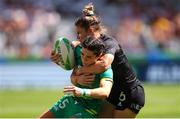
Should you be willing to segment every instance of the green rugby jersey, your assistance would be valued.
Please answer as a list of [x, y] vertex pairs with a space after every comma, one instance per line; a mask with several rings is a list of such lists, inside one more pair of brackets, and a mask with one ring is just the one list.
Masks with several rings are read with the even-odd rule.
[[[95, 79], [93, 83], [89, 86], [83, 86], [79, 84], [76, 85], [77, 87], [91, 89], [98, 88], [100, 85], [100, 81], [103, 79], [108, 78], [108, 80], [111, 79], [109, 80], [113, 80], [113, 73], [111, 67], [109, 68], [105, 71], [103, 73], [97, 74], [95, 75]], [[76, 99], [88, 108], [92, 110], [93, 110], [98, 113], [100, 109], [102, 100], [100, 99], [95, 99], [91, 97], [80, 97], [76, 98]], [[76, 46], [74, 51], [75, 57], [75, 59], [77, 67], [81, 67], [83, 66], [81, 56], [82, 48], [79, 44], [78, 46]]]
[[[101, 107], [102, 101], [101, 99], [96, 99], [91, 97], [87, 97], [81, 96], [83, 97], [77, 97], [69, 95], [66, 95], [62, 97], [50, 110], [53, 114], [54, 116], [59, 118], [62, 117], [67, 118], [71, 117], [80, 118], [95, 118], [99, 112]], [[113, 76], [112, 69], [110, 68], [108, 69], [102, 73], [96, 75], [95, 78], [94, 83], [91, 84], [93, 85], [88, 86], [76, 85], [77, 87], [90, 89], [97, 88], [99, 87], [100, 83], [101, 80], [107, 78], [111, 80], [113, 79]], [[82, 63], [81, 56], [82, 48], [79, 44], [74, 50], [76, 63], [77, 67], [79, 67], [83, 66]]]
[[[86, 88], [90, 89], [97, 88], [99, 87], [100, 81], [101, 79], [106, 78], [113, 79], [113, 75], [111, 67], [109, 68], [105, 71], [103, 73], [97, 74], [95, 75], [95, 79], [93, 84], [90, 86], [89, 87], [80, 85], [78, 84], [77, 86], [81, 88]], [[82, 47], [79, 45], [75, 47], [74, 53], [75, 55], [75, 59], [77, 67], [82, 67], [83, 66], [81, 57]]]

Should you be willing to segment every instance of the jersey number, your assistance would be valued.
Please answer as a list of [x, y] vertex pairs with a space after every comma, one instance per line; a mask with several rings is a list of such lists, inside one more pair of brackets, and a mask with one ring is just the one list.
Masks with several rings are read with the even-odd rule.
[[62, 110], [63, 109], [65, 108], [67, 103], [69, 103], [68, 99], [64, 99], [66, 100], [63, 100], [61, 104], [59, 104], [59, 106]]
[[121, 101], [121, 102], [125, 100], [126, 100], [126, 96], [122, 90], [119, 96], [119, 101]]

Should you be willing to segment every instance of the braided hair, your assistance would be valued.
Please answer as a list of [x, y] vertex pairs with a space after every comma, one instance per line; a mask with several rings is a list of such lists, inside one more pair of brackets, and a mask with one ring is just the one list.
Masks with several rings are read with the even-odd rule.
[[84, 6], [84, 9], [82, 11], [82, 15], [76, 20], [75, 25], [75, 26], [79, 26], [83, 28], [87, 31], [91, 26], [95, 31], [104, 32], [105, 30], [101, 24], [100, 19], [100, 18], [95, 15], [94, 10], [95, 12], [94, 7], [92, 3], [87, 4], [89, 5]]

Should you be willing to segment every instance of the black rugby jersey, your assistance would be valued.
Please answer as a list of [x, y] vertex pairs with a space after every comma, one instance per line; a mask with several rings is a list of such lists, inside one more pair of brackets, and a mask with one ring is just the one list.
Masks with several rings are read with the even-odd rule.
[[123, 51], [119, 43], [118, 42], [118, 41], [111, 37], [107, 35], [103, 35], [105, 34], [101, 35], [101, 38], [105, 44], [106, 52], [106, 54], [110, 54], [114, 55], [114, 59], [112, 65], [113, 75], [114, 81], [126, 82], [130, 82], [136, 79], [136, 76], [131, 66], [128, 62], [128, 60]]

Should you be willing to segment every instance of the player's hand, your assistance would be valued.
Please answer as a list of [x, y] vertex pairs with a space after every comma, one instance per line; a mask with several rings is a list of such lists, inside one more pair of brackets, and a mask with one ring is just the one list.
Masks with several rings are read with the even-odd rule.
[[51, 57], [50, 58], [54, 63], [58, 64], [60, 60], [59, 59], [59, 54], [55, 53], [55, 51], [52, 51], [51, 53]]
[[68, 94], [76, 96], [78, 96], [78, 97], [82, 95], [82, 89], [75, 86], [65, 86], [64, 89], [64, 94]]
[[74, 40], [76, 41], [72, 41], [71, 44], [74, 48], [81, 43], [80, 42], [79, 40]]
[[91, 72], [90, 70], [89, 72], [89, 68], [85, 66], [82, 67], [77, 69], [79, 70], [76, 71], [77, 76], [78, 75], [87, 74]]
[[95, 79], [95, 75], [91, 74], [83, 74], [78, 76], [77, 74], [77, 83], [84, 86], [89, 86], [93, 83]]
[[81, 75], [87, 73], [84, 69], [83, 67], [79, 68], [78, 69], [76, 72], [77, 75]]

